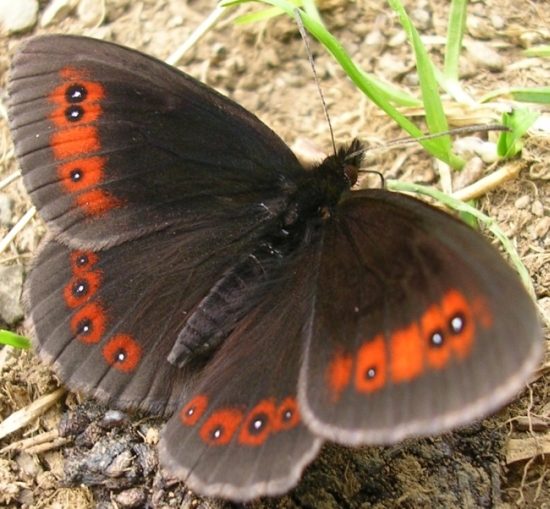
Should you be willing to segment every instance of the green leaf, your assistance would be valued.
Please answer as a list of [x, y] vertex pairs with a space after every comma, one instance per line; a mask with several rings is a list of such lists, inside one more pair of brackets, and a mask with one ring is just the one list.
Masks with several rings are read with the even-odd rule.
[[526, 108], [514, 110], [508, 113], [503, 113], [502, 118], [502, 124], [511, 129], [511, 132], [505, 131], [501, 132], [497, 146], [497, 154], [501, 157], [509, 158], [514, 156], [522, 150], [523, 144], [520, 139], [540, 116], [540, 112], [531, 111]]
[[550, 104], [550, 87], [534, 87], [530, 88], [515, 88], [511, 89], [511, 93], [514, 100], [525, 102], [529, 102], [539, 104]]

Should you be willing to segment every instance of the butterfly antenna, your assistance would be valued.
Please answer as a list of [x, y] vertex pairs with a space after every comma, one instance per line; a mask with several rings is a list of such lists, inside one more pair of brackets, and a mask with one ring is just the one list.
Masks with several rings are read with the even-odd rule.
[[302, 20], [300, 10], [295, 7], [294, 11], [296, 18], [299, 31], [304, 42], [309, 61], [321, 101], [324, 113], [329, 127], [330, 135], [334, 153], [336, 155], [337, 151], [331, 122], [326, 104], [318, 78], [312, 54], [305, 29]]
[[406, 137], [400, 138], [372, 147], [366, 148], [362, 148], [347, 155], [347, 157], [352, 158], [365, 152], [368, 150], [383, 149], [399, 145], [406, 145], [426, 140], [438, 138], [443, 136], [461, 134], [481, 132], [497, 131], [512, 132], [512, 129], [506, 126], [498, 124], [491, 124], [487, 125], [481, 124], [476, 124], [474, 125], [461, 127], [448, 130], [443, 132], [424, 135], [417, 138], [411, 137]]
[[378, 148], [385, 148], [397, 145], [402, 145], [427, 140], [449, 135], [464, 134], [480, 132], [499, 131], [510, 132], [513, 130], [506, 126], [498, 124], [491, 124], [487, 125], [479, 124], [469, 126], [465, 126], [451, 129], [443, 132], [424, 135], [418, 138], [408, 137], [396, 139], [385, 143]]

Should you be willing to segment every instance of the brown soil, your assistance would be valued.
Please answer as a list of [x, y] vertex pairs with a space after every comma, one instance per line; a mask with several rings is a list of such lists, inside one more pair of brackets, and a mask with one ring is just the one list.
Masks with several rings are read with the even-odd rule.
[[[548, 428], [548, 377], [542, 372], [520, 399], [494, 417], [463, 430], [430, 439], [410, 440], [392, 447], [352, 449], [329, 444], [306, 471], [298, 487], [282, 498], [262, 500], [250, 506], [281, 508], [407, 508], [430, 507], [460, 508], [549, 507], [550, 491], [545, 460], [539, 458], [507, 464], [505, 454], [512, 438], [528, 440], [533, 434], [543, 444]], [[305, 138], [330, 152], [330, 136], [296, 24], [285, 16], [250, 25], [235, 26], [233, 15], [205, 36], [179, 66], [250, 109], [291, 145], [299, 138]], [[74, 470], [91, 461], [89, 448], [71, 443], [39, 454], [2, 450], [0, 457], [0, 507], [141, 507], [152, 501], [154, 507], [234, 507], [227, 503], [198, 499], [181, 486], [167, 484], [156, 472], [156, 461], [146, 446], [138, 464], [149, 473], [144, 479], [130, 476], [131, 464], [107, 485], [92, 487], [78, 486], [83, 479]], [[478, 205], [498, 221], [514, 242], [534, 281], [536, 295], [550, 317], [550, 237], [548, 233], [550, 178], [548, 133], [526, 137], [522, 158], [524, 168], [518, 179], [501, 185], [479, 200]], [[508, 86], [547, 86], [550, 75], [548, 60], [527, 60], [520, 54], [526, 44], [549, 42], [550, 4], [543, 0], [486, 1], [470, 4], [471, 22], [482, 27], [494, 27], [500, 17], [504, 22], [502, 28], [486, 30], [482, 43], [500, 54], [506, 64], [501, 72], [491, 72], [464, 55], [465, 89], [474, 97]], [[33, 34], [52, 32], [95, 35], [145, 51], [164, 60], [214, 8], [214, 1], [147, 0], [134, 2], [121, 0], [108, 2], [108, 19], [97, 29], [86, 29], [74, 14], [47, 29], [36, 29]], [[387, 6], [372, 0], [353, 2], [331, 0], [322, 3], [323, 20], [362, 68], [416, 93], [410, 49], [406, 43], [387, 44], [397, 39], [401, 28]], [[367, 102], [318, 43], [311, 43], [337, 142], [348, 142], [356, 136], [371, 145], [403, 136], [393, 123]], [[29, 352], [19, 352], [4, 364], [0, 384], [0, 414], [3, 419], [56, 387], [55, 377]], [[437, 186], [438, 178], [433, 161], [418, 147], [372, 153], [370, 168], [395, 177]], [[1, 440], [0, 447], [55, 429], [68, 408], [84, 413], [93, 424], [105, 411], [90, 404], [81, 410], [72, 394], [30, 425]], [[133, 425], [121, 425], [101, 433], [93, 427], [91, 443], [132, 443], [153, 444], [161, 422], [133, 417]], [[17, 238], [3, 256], [4, 263], [29, 267], [31, 254], [46, 229], [36, 218]], [[449, 1], [406, 1], [410, 13], [414, 8], [431, 15], [431, 24], [422, 34], [444, 36]], [[5, 87], [10, 56], [25, 35], [1, 38], [0, 64], [1, 82]], [[4, 152], [0, 179], [15, 171], [6, 119], [0, 119], [0, 138]], [[15, 199], [14, 214], [20, 218], [30, 205], [20, 179], [3, 191]], [[456, 124], [472, 122], [469, 111], [457, 107], [451, 121]], [[537, 432], [516, 425], [526, 415], [537, 416]], [[442, 61], [442, 44], [429, 46], [434, 60]], [[380, 45], [368, 45], [364, 38], [378, 29]], [[72, 478], [77, 487], [67, 485]]]

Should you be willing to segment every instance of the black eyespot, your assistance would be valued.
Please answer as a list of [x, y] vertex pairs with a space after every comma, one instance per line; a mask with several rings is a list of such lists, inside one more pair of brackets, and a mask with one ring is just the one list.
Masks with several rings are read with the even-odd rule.
[[210, 437], [212, 441], [216, 441], [223, 437], [224, 430], [223, 426], [219, 426], [214, 428], [213, 428], [210, 434]]
[[85, 254], [83, 253], [78, 256], [75, 262], [77, 267], [84, 267], [88, 265], [89, 263], [89, 257]]
[[76, 297], [80, 297], [84, 296], [89, 293], [90, 287], [88, 281], [84, 279], [79, 279], [73, 283], [71, 290], [71, 293]]
[[66, 108], [64, 113], [66, 118], [68, 122], [77, 122], [81, 120], [84, 115], [84, 110], [81, 106], [75, 105], [73, 105], [67, 108]]
[[365, 371], [365, 377], [367, 380], [371, 380], [375, 378], [377, 374], [377, 371], [375, 367], [371, 367]]
[[79, 84], [69, 86], [66, 90], [65, 95], [65, 99], [67, 103], [73, 104], [83, 102], [87, 97], [87, 89], [83, 86]]
[[71, 170], [70, 174], [69, 174], [71, 181], [76, 183], [82, 180], [83, 176], [83, 173], [81, 169], [79, 168], [74, 168], [76, 169]]
[[290, 409], [286, 410], [285, 410], [282, 415], [282, 420], [284, 423], [291, 422], [294, 416], [294, 412]]
[[257, 435], [261, 434], [268, 422], [268, 416], [263, 413], [259, 413], [251, 419], [248, 425], [248, 431], [250, 435]]
[[445, 341], [444, 333], [440, 330], [435, 330], [430, 336], [430, 345], [435, 348], [440, 348], [444, 345]]
[[121, 348], [122, 349], [117, 350], [114, 356], [114, 361], [120, 363], [124, 363], [127, 357], [127, 353], [126, 350]]
[[89, 335], [93, 330], [93, 324], [92, 320], [88, 318], [85, 318], [78, 322], [78, 323], [76, 327], [77, 334], [80, 335]]

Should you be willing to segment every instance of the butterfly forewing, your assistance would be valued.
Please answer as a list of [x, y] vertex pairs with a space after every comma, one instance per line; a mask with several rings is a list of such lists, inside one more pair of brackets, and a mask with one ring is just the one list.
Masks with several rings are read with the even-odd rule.
[[77, 248], [96, 249], [120, 243], [175, 224], [196, 228], [209, 221], [223, 226], [224, 217], [246, 209], [253, 215], [268, 209], [274, 216], [284, 210], [287, 194], [293, 187], [302, 170], [294, 155], [282, 141], [253, 115], [190, 77], [153, 58], [122, 47], [96, 40], [66, 36], [46, 36], [25, 41], [14, 59], [9, 88], [10, 94], [9, 117], [17, 154], [28, 191], [46, 221], [59, 238]]

